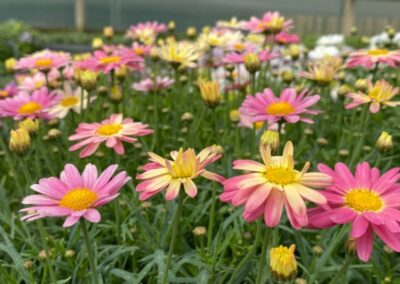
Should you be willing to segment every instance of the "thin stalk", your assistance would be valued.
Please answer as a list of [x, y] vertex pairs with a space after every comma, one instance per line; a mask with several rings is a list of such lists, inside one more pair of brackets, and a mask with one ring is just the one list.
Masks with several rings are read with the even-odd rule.
[[246, 255], [238, 265], [235, 269], [228, 283], [233, 283], [238, 275], [246, 264], [248, 263], [253, 256], [259, 244], [259, 243], [261, 236], [261, 229], [262, 225], [261, 222], [258, 222], [255, 240], [253, 245], [250, 249]]
[[169, 250], [166, 262], [164, 274], [162, 283], [164, 284], [168, 283], [168, 274], [171, 263], [172, 257], [174, 250], [178, 233], [179, 227], [179, 223], [182, 211], [184, 198], [184, 193], [181, 192], [179, 196], [178, 206], [177, 208], [177, 212], [171, 225], [173, 229], [170, 244]]
[[346, 277], [347, 273], [353, 259], [353, 257], [346, 254], [345, 261], [340, 269], [332, 279], [329, 283], [329, 284], [342, 283], [340, 280], [344, 277]]
[[266, 254], [268, 245], [269, 235], [269, 230], [267, 229], [265, 230], [264, 239], [262, 245], [262, 250], [259, 261], [259, 267], [257, 276], [255, 284], [260, 284], [262, 280], [263, 272], [267, 270], [265, 269], [264, 268], [264, 262], [266, 258]]
[[95, 240], [91, 241], [89, 235], [85, 220], [81, 220], [80, 223], [81, 229], [84, 236], [85, 243], [88, 254], [89, 261], [91, 269], [91, 273], [92, 283], [94, 284], [98, 284], [97, 272], [96, 263], [95, 257], [92, 245], [92, 241], [94, 242]]
[[210, 216], [208, 228], [207, 244], [208, 252], [212, 251], [211, 250], [213, 233], [213, 229], [215, 221], [215, 210], [217, 198], [216, 197], [216, 189], [215, 182], [213, 182], [212, 185], [211, 205], [210, 210]]

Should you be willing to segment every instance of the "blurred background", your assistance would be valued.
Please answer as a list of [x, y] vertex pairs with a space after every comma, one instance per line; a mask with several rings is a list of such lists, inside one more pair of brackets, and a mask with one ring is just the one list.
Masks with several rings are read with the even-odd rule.
[[36, 28], [55, 30], [60, 29], [72, 30], [76, 28], [84, 29], [88, 31], [99, 30], [104, 26], [111, 25], [117, 30], [124, 30], [132, 23], [149, 20], [157, 20], [162, 22], [175, 21], [178, 29], [184, 30], [188, 26], [200, 27], [206, 25], [212, 25], [217, 19], [228, 19], [234, 16], [245, 19], [253, 15], [259, 16], [266, 10], [277, 10], [294, 19], [296, 30], [299, 34], [310, 33], [334, 33], [341, 32], [343, 27], [343, 18], [346, 8], [351, 7], [354, 18], [353, 24], [359, 28], [360, 33], [368, 35], [378, 33], [388, 24], [398, 28], [400, 24], [400, 0], [0, 0], [0, 22], [12, 18], [20, 20]]

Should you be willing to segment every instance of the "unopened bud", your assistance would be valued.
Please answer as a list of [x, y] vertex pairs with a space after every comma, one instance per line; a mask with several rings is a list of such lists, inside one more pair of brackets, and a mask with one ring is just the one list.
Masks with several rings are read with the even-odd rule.
[[277, 152], [277, 151], [279, 148], [279, 132], [275, 130], [266, 130], [263, 134], [260, 139], [260, 146], [269, 146], [271, 150], [272, 153]]
[[254, 74], [258, 71], [259, 71], [261, 67], [261, 63], [259, 58], [257, 54], [252, 52], [248, 53], [244, 56], [244, 61], [246, 69], [249, 73]]
[[376, 146], [378, 150], [383, 152], [391, 150], [393, 147], [392, 135], [385, 131], [383, 131], [380, 135], [376, 142]]
[[93, 90], [96, 86], [97, 82], [97, 73], [93, 71], [89, 70], [85, 70], [80, 72], [80, 81], [82, 86], [85, 90], [89, 91]]
[[28, 134], [33, 134], [37, 132], [39, 128], [39, 120], [36, 119], [32, 120], [31, 118], [27, 118], [24, 120], [19, 122], [18, 125], [19, 128], [23, 128], [27, 130], [30, 133]]
[[10, 133], [10, 137], [9, 148], [11, 152], [14, 152], [19, 154], [23, 154], [29, 150], [30, 148], [31, 142], [30, 138], [29, 133], [25, 128], [19, 128], [16, 130], [11, 130]]

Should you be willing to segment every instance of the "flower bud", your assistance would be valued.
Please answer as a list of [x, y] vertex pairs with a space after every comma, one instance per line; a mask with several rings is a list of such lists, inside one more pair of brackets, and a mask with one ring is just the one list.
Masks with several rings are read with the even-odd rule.
[[229, 113], [229, 118], [231, 121], [232, 122], [239, 122], [240, 120], [240, 115], [239, 110], [235, 109], [233, 111], [232, 109]]
[[121, 68], [117, 68], [115, 71], [115, 73], [116, 77], [120, 79], [124, 79], [125, 78], [127, 74], [127, 70], [126, 66], [122, 66]]
[[89, 91], [93, 90], [96, 86], [97, 82], [97, 73], [93, 71], [89, 70], [85, 70], [80, 72], [80, 81], [82, 86], [85, 90]]
[[193, 119], [193, 115], [191, 113], [187, 112], [186, 112], [182, 114], [181, 119], [183, 121], [187, 122], [191, 122]]
[[393, 147], [392, 135], [385, 131], [383, 131], [380, 135], [376, 142], [376, 146], [378, 150], [384, 152], [392, 149]]
[[214, 81], [207, 81], [200, 79], [198, 82], [200, 89], [201, 96], [206, 105], [210, 107], [211, 108], [213, 108], [219, 105], [221, 98], [220, 92], [219, 90], [219, 86], [218, 82]]
[[29, 150], [30, 148], [31, 142], [28, 130], [24, 128], [19, 128], [16, 130], [11, 130], [10, 133], [10, 137], [9, 148], [11, 152], [14, 152], [19, 154], [23, 154]]
[[244, 56], [244, 61], [246, 69], [249, 73], [254, 74], [258, 71], [259, 71], [261, 67], [261, 63], [259, 58], [257, 54], [252, 52], [248, 53]]
[[296, 275], [297, 271], [297, 263], [294, 255], [295, 245], [292, 244], [289, 248], [281, 245], [270, 250], [270, 261], [269, 265], [273, 278], [278, 281], [287, 281], [291, 279]]
[[49, 138], [50, 139], [55, 139], [61, 136], [62, 132], [58, 129], [57, 128], [53, 128], [49, 130], [47, 134], [47, 135]]
[[170, 21], [168, 24], [168, 28], [170, 32], [174, 31], [175, 30], [175, 26], [176, 26], [174, 21]]
[[118, 85], [114, 85], [111, 90], [110, 97], [111, 100], [115, 102], [120, 102], [122, 99], [123, 98], [121, 90], [119, 86]]
[[364, 91], [368, 88], [368, 84], [366, 79], [358, 79], [355, 83], [355, 88], [360, 91]]
[[193, 232], [194, 235], [200, 237], [198, 236], [203, 236], [207, 233], [207, 229], [205, 227], [201, 226], [198, 226], [194, 228], [192, 232]]
[[11, 73], [15, 71], [15, 67], [16, 63], [17, 62], [15, 58], [10, 58], [6, 59], [4, 63], [6, 71]]
[[31, 118], [27, 118], [24, 120], [19, 122], [18, 125], [19, 128], [23, 128], [27, 130], [30, 133], [28, 134], [33, 134], [37, 132], [39, 128], [39, 120], [35, 119], [36, 120], [29, 119]]
[[65, 251], [64, 256], [68, 258], [70, 258], [74, 256], [75, 256], [75, 251], [71, 249], [69, 249]]
[[190, 38], [194, 38], [196, 36], [197, 32], [197, 31], [195, 27], [188, 27], [186, 31], [187, 36]]
[[276, 152], [279, 148], [279, 132], [275, 130], [266, 130], [263, 134], [260, 139], [260, 146], [267, 146], [267, 144], [270, 148], [272, 153]]
[[292, 60], [296, 60], [300, 57], [301, 51], [301, 50], [300, 46], [296, 44], [293, 44], [289, 46], [289, 53], [292, 59]]
[[294, 75], [292, 71], [293, 70], [284, 70], [283, 72], [282, 70], [281, 76], [282, 80], [287, 83], [291, 83], [293, 81]]
[[94, 38], [92, 41], [92, 48], [95, 49], [100, 49], [103, 45], [103, 40], [100, 38]]
[[114, 34], [114, 31], [112, 26], [107, 26], [103, 28], [103, 33], [104, 37], [108, 38], [112, 38]]

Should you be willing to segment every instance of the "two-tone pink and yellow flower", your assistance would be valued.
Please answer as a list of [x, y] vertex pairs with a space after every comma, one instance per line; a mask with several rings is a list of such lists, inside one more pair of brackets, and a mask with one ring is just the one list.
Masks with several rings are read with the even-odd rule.
[[308, 96], [306, 90], [298, 94], [294, 88], [287, 88], [282, 91], [280, 97], [276, 97], [271, 89], [265, 88], [263, 92], [254, 94], [255, 96], [247, 95], [239, 110], [241, 115], [247, 118], [252, 122], [267, 121], [270, 126], [282, 120], [288, 123], [294, 123], [301, 121], [308, 123], [314, 123], [311, 119], [304, 116], [305, 115], [314, 115], [319, 113], [319, 111], [307, 109], [311, 106], [315, 104], [319, 101], [320, 97], [319, 95]]
[[47, 72], [52, 69], [64, 67], [66, 65], [71, 61], [71, 57], [69, 53], [61, 52], [56, 52], [48, 50], [42, 50], [44, 51], [37, 52], [33, 54], [26, 56], [18, 60], [16, 64], [15, 69], [20, 70], [30, 71], [35, 69]]
[[20, 219], [24, 220], [31, 221], [41, 218], [48, 217], [66, 217], [63, 227], [69, 227], [75, 224], [82, 217], [91, 222], [98, 223], [102, 217], [96, 208], [107, 204], [119, 195], [119, 190], [131, 179], [124, 170], [112, 178], [118, 166], [112, 165], [99, 175], [96, 166], [88, 164], [81, 175], [77, 168], [71, 164], [66, 164], [59, 178], [53, 177], [40, 179], [38, 184], [31, 185], [31, 188], [39, 194], [31, 195], [24, 198], [21, 203], [33, 205], [20, 211], [28, 213]]
[[280, 32], [289, 30], [292, 26], [292, 20], [287, 20], [278, 12], [268, 12], [263, 15], [264, 16], [260, 19], [256, 17], [251, 17], [250, 20], [243, 25], [244, 29], [248, 30], [253, 33], [276, 34]]
[[36, 118], [51, 119], [52, 115], [49, 113], [49, 109], [55, 104], [59, 101], [60, 97], [56, 92], [50, 91], [45, 87], [42, 87], [41, 89], [34, 91], [31, 95], [25, 92], [21, 92], [15, 96], [10, 98], [5, 99], [0, 101], [0, 116], [11, 117], [16, 120], [27, 118], [31, 118], [32, 119]]
[[346, 66], [349, 68], [358, 67], [360, 66], [369, 69], [374, 68], [378, 64], [388, 65], [394, 68], [400, 65], [400, 50], [376, 49], [371, 49], [369, 50], [358, 50], [350, 53]]
[[197, 187], [193, 180], [200, 176], [215, 181], [222, 183], [225, 179], [220, 175], [206, 170], [206, 167], [220, 158], [222, 154], [218, 154], [214, 146], [206, 148], [196, 155], [194, 149], [190, 148], [185, 151], [182, 148], [178, 151], [171, 152], [171, 160], [161, 157], [154, 153], [149, 153], [149, 162], [143, 167], [145, 172], [137, 176], [138, 180], [145, 180], [136, 186], [136, 191], [140, 192], [140, 200], [145, 200], [162, 191], [165, 191], [165, 199], [170, 200], [175, 199], [178, 195], [182, 186], [188, 196], [194, 198], [197, 194]]
[[260, 153], [264, 164], [251, 160], [235, 160], [232, 167], [237, 170], [242, 170], [248, 173], [227, 179], [224, 183], [224, 191], [220, 197], [221, 201], [231, 203], [235, 206], [239, 206], [244, 205], [244, 209], [243, 216], [246, 221], [251, 222], [263, 216], [266, 225], [273, 228], [279, 224], [284, 206], [290, 222], [294, 228], [298, 229], [308, 224], [308, 220], [305, 200], [307, 200], [321, 205], [326, 203], [326, 198], [320, 193], [313, 189], [323, 188], [332, 184], [332, 177], [323, 173], [313, 172], [307, 173], [310, 166], [308, 161], [300, 172], [294, 168], [293, 149], [293, 145], [290, 141], [285, 144], [282, 156], [271, 156], [271, 150], [269, 145], [260, 147]]
[[357, 92], [359, 93], [350, 93], [346, 96], [352, 99], [352, 102], [348, 103], [344, 108], [349, 109], [355, 108], [361, 105], [370, 103], [369, 109], [371, 113], [377, 113], [380, 109], [382, 104], [384, 106], [395, 107], [400, 105], [400, 101], [391, 101], [399, 92], [399, 88], [395, 88], [386, 81], [382, 79], [378, 81], [374, 84], [370, 81], [367, 82], [368, 86], [366, 93]]
[[374, 232], [386, 244], [396, 252], [400, 252], [400, 186], [399, 182], [400, 178], [400, 168], [398, 167], [392, 169], [381, 175], [377, 168], [371, 167], [366, 161], [356, 166], [355, 174], [353, 175], [347, 166], [342, 163], [337, 163], [333, 170], [325, 165], [321, 164], [318, 166], [319, 170], [332, 178], [334, 183], [321, 192], [326, 197], [327, 201], [326, 206], [309, 209], [310, 227], [317, 228], [328, 228], [336, 225], [351, 224], [351, 230], [350, 237], [354, 239], [358, 256], [363, 261], [368, 261], [371, 256], [373, 248], [373, 238]]
[[135, 122], [129, 118], [124, 119], [122, 114], [112, 114], [110, 117], [99, 123], [80, 123], [74, 134], [69, 137], [69, 141], [80, 141], [77, 143], [70, 147], [68, 151], [75, 151], [82, 148], [84, 149], [80, 153], [80, 158], [88, 157], [94, 153], [102, 143], [105, 143], [106, 147], [111, 148], [119, 155], [122, 155], [126, 152], [122, 143], [123, 142], [133, 143], [137, 141], [137, 136], [145, 136], [154, 132], [147, 125], [140, 122]]

